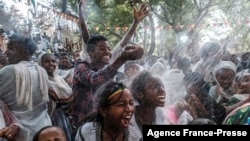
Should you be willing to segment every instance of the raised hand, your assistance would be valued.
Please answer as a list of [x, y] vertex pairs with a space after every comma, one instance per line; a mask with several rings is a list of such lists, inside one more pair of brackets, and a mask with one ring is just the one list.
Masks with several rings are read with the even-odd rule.
[[140, 22], [147, 16], [149, 15], [149, 9], [147, 5], [143, 3], [144, 4], [141, 4], [139, 11], [137, 10], [135, 6], [133, 6], [134, 16], [135, 21], [139, 23]]

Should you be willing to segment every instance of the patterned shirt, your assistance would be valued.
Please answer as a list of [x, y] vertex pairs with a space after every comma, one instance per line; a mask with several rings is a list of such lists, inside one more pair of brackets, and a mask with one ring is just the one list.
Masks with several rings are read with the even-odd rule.
[[72, 115], [71, 124], [73, 128], [73, 130], [78, 126], [79, 122], [85, 118], [85, 116], [93, 110], [94, 100], [93, 94], [99, 86], [103, 84], [109, 80], [115, 78], [113, 77], [117, 74], [117, 70], [112, 69], [110, 66], [107, 66], [102, 69], [98, 70], [94, 65], [85, 61], [81, 62], [78, 62], [75, 67], [73, 81], [73, 98], [74, 96], [72, 107]]

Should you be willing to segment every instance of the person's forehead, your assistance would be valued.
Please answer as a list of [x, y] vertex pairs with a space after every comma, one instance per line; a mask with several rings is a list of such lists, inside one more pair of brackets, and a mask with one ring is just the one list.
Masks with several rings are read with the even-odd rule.
[[60, 129], [55, 127], [52, 127], [48, 128], [42, 131], [41, 134], [42, 135], [53, 134], [57, 134], [58, 135], [63, 134], [63, 131]]
[[109, 47], [109, 43], [106, 41], [98, 41], [96, 44], [97, 47]]

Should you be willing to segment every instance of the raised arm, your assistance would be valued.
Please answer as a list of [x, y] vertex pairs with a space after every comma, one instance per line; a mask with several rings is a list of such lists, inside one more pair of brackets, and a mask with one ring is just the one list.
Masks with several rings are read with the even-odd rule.
[[141, 4], [139, 11], [134, 7], [133, 6], [134, 15], [134, 19], [132, 25], [123, 37], [120, 43], [120, 46], [123, 47], [128, 43], [135, 31], [140, 22], [147, 16], [148, 16], [149, 12], [148, 6], [147, 5], [143, 3], [144, 4]]
[[82, 37], [85, 44], [86, 44], [90, 37], [87, 27], [86, 22], [85, 24], [85, 20], [83, 16], [82, 3], [82, 1], [80, 0], [78, 0], [78, 8], [79, 20], [79, 24], [81, 32]]
[[125, 47], [131, 38], [140, 22], [147, 16], [148, 16], [149, 12], [149, 10], [146, 4], [141, 4], [139, 11], [134, 7], [133, 6], [134, 15], [134, 19], [132, 25], [123, 37], [120, 42], [116, 46], [113, 51], [111, 60], [113, 61], [117, 58], [119, 53], [122, 52], [122, 48]]

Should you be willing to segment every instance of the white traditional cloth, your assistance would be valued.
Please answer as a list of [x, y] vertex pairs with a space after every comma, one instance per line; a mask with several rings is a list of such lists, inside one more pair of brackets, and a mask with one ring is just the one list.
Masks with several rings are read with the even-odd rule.
[[[101, 131], [100, 131], [101, 129], [99, 128], [97, 123], [95, 122], [88, 122], [86, 123], [79, 128], [75, 137], [75, 141], [102, 141], [101, 136]], [[140, 138], [136, 136], [132, 136], [133, 131], [130, 126], [129, 127], [128, 131], [129, 131], [128, 137], [128, 141], [139, 141], [140, 139]], [[96, 132], [97, 133], [100, 132], [100, 137], [96, 136]], [[84, 140], [81, 139], [81, 135], [84, 139]]]
[[[17, 103], [23, 105], [27, 105], [30, 110], [32, 110], [33, 106], [32, 93], [33, 83], [34, 83], [32, 79], [32, 73], [27, 66], [28, 65], [31, 63], [26, 61], [22, 61], [17, 64], [13, 65], [15, 70], [16, 82], [16, 95]], [[47, 75], [44, 74], [44, 69], [37, 65], [35, 65], [39, 78], [40, 84], [47, 84], [45, 83], [49, 80], [48, 79]], [[48, 100], [48, 85], [40, 85], [40, 89], [44, 100]]]
[[[30, 74], [21, 75], [21, 70], [18, 71], [19, 74], [18, 77], [31, 76], [30, 79], [26, 78], [22, 78], [20, 81], [16, 81], [16, 70], [14, 65], [10, 65], [6, 66], [0, 70], [0, 99], [4, 101], [8, 107], [18, 119], [23, 127], [18, 132], [19, 137], [16, 141], [31, 141], [36, 132], [45, 126], [52, 125], [51, 120], [48, 114], [47, 109], [48, 109], [47, 105], [48, 99], [44, 98], [46, 97], [43, 92], [47, 90], [45, 88], [42, 92], [41, 87], [46, 88], [48, 84], [48, 78], [43, 81], [40, 76], [42, 74], [42, 78], [46, 78], [47, 75], [45, 70], [42, 67], [41, 69], [33, 62], [26, 62], [26, 70], [28, 70]], [[19, 99], [17, 99], [17, 86], [16, 82], [19, 82], [19, 90], [21, 90], [25, 88], [32, 89], [30, 95], [27, 100], [25, 95], [23, 99], [28, 101], [23, 101], [25, 104], [18, 104]], [[31, 85], [22, 87], [24, 84]], [[30, 99], [32, 99], [32, 103], [30, 104]], [[29, 84], [30, 80], [32, 83], [32, 85]], [[37, 67], [41, 71], [39, 73]], [[33, 107], [30, 109], [30, 105]], [[20, 95], [21, 97], [24, 95]]]
[[184, 76], [184, 72], [183, 74], [182, 70], [176, 69], [171, 69], [167, 71], [166, 71], [161, 78], [162, 78], [165, 87], [165, 91], [169, 94], [166, 95], [165, 102], [165, 106], [171, 105], [175, 103], [175, 102], [184, 98], [186, 94], [186, 92], [184, 82], [183, 80]]
[[[164, 108], [162, 107], [157, 107], [155, 111], [155, 119], [152, 123], [152, 125], [167, 125], [171, 124], [166, 120], [165, 111], [164, 113]], [[140, 138], [140, 140], [143, 136], [143, 134], [136, 122], [135, 117], [135, 115], [133, 115], [131, 120], [130, 123], [130, 129], [131, 133], [130, 131], [131, 136]]]
[[234, 91], [232, 87], [231, 87], [227, 90], [225, 90], [221, 87], [219, 82], [218, 81], [216, 77], [217, 72], [222, 69], [227, 69], [231, 70], [235, 73], [236, 73], [236, 69], [237, 67], [233, 62], [229, 61], [221, 61], [214, 67], [213, 72], [213, 77], [215, 81], [216, 81], [218, 86], [214, 86], [210, 88], [209, 93], [209, 94], [212, 98], [216, 100], [217, 104], [218, 103], [223, 99], [223, 97], [227, 99], [230, 99], [234, 93]]
[[[57, 96], [59, 99], [63, 99], [71, 97], [72, 93], [72, 89], [71, 88], [65, 81], [63, 77], [59, 76], [57, 72], [58, 66], [57, 66], [55, 71], [54, 72], [54, 77], [50, 77], [49, 75], [49, 89], [53, 90], [57, 95]], [[38, 65], [42, 66], [42, 57], [47, 54], [51, 54], [49, 53], [43, 53], [38, 56], [38, 60], [37, 61]]]
[[217, 81], [215, 75], [216, 77], [216, 73], [221, 69], [229, 69], [233, 71], [235, 74], [236, 72], [237, 66], [231, 61], [221, 61], [214, 67], [213, 72], [213, 76], [216, 81]]
[[250, 75], [249, 69], [244, 69], [246, 70], [243, 70], [237, 73], [236, 76], [241, 77], [246, 75]]

